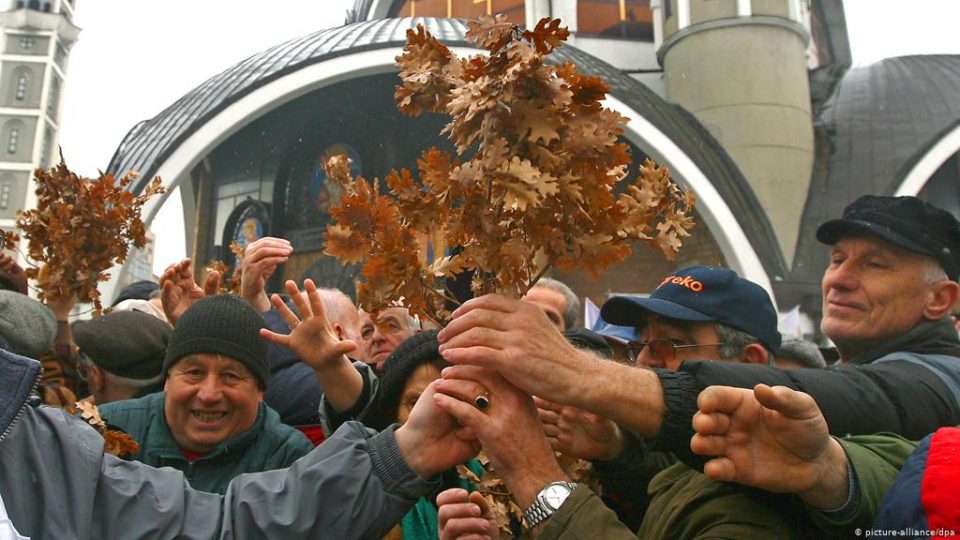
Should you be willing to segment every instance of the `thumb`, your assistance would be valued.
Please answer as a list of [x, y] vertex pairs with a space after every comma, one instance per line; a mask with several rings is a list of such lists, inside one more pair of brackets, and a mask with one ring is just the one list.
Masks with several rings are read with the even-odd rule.
[[494, 519], [494, 517], [491, 506], [485, 497], [479, 491], [475, 491], [469, 494], [469, 502], [476, 504], [481, 509], [481, 517], [488, 519]]
[[344, 340], [336, 343], [333, 347], [334, 352], [338, 355], [345, 355], [352, 352], [358, 348], [357, 344], [351, 340]]
[[780, 412], [784, 417], [799, 419], [815, 416], [820, 413], [816, 403], [810, 395], [782, 386], [771, 387], [763, 384], [758, 384], [754, 389], [754, 394], [758, 402], [768, 409]]

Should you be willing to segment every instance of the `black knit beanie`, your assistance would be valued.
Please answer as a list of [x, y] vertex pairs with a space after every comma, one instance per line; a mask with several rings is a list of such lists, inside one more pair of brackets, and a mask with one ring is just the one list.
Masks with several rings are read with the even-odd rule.
[[414, 334], [401, 343], [386, 360], [384, 369], [374, 401], [362, 422], [379, 431], [397, 421], [397, 413], [402, 395], [408, 380], [417, 368], [423, 364], [432, 363], [441, 369], [450, 365], [440, 355], [436, 329]]
[[234, 296], [220, 295], [201, 299], [186, 311], [175, 325], [168, 344], [163, 366], [165, 376], [174, 364], [185, 356], [201, 353], [218, 354], [232, 358], [246, 365], [257, 379], [261, 388], [266, 388], [269, 377], [269, 365], [267, 359], [268, 344], [259, 334], [259, 329], [266, 327], [262, 316], [244, 301]]

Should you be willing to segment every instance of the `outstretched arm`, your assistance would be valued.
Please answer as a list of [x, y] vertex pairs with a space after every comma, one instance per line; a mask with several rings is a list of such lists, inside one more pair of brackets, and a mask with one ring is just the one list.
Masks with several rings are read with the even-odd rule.
[[562, 405], [570, 405], [606, 418], [645, 437], [652, 438], [658, 436], [664, 413], [664, 392], [657, 374], [652, 371], [610, 362], [589, 351], [578, 349], [569, 343], [536, 305], [495, 295], [486, 295], [466, 302], [453, 312], [453, 320], [438, 334], [441, 354], [450, 363], [456, 364], [454, 371], [474, 365], [495, 370], [512, 384], [528, 393]]
[[829, 436], [827, 424], [816, 403], [809, 395], [784, 387], [772, 387], [760, 384], [752, 390], [717, 386], [706, 388], [698, 398], [699, 412], [693, 417], [694, 436], [691, 441], [691, 448], [695, 453], [712, 457], [704, 467], [704, 474], [714, 480], [731, 481], [775, 492], [796, 493], [809, 505], [819, 510], [830, 510], [842, 507], [849, 495], [847, 456], [839, 442]]
[[286, 305], [278, 295], [273, 295], [271, 299], [273, 306], [291, 329], [290, 335], [279, 334], [266, 329], [261, 329], [261, 335], [272, 342], [289, 348], [306, 364], [312, 368], [319, 383], [324, 390], [327, 401], [338, 412], [349, 410], [361, 395], [363, 387], [363, 378], [345, 355], [357, 348], [356, 343], [350, 340], [340, 340], [325, 313], [322, 300], [313, 281], [308, 279], [303, 283], [307, 298], [303, 297], [295, 282], [287, 280], [285, 287], [299, 313], [299, 317]]

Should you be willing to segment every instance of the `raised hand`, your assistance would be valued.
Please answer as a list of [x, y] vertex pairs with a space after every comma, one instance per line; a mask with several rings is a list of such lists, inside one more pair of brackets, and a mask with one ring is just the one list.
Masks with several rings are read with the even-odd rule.
[[305, 298], [294, 281], [288, 280], [285, 284], [285, 288], [298, 312], [299, 316], [285, 304], [279, 295], [273, 295], [270, 300], [278, 313], [291, 329], [290, 335], [279, 334], [266, 329], [261, 329], [261, 335], [272, 342], [289, 348], [307, 364], [315, 370], [327, 368], [331, 363], [341, 359], [347, 360], [343, 356], [357, 348], [355, 341], [339, 339], [333, 326], [326, 316], [322, 300], [313, 281], [307, 278], [304, 283]]
[[312, 368], [329, 404], [337, 411], [346, 411], [353, 407], [362, 392], [363, 380], [346, 355], [358, 347], [353, 340], [341, 340], [326, 315], [321, 297], [313, 281], [308, 279], [304, 283], [305, 297], [293, 281], [286, 281], [285, 287], [299, 313], [299, 316], [290, 309], [278, 295], [272, 295], [271, 301], [275, 309], [291, 329], [290, 335], [279, 334], [266, 329], [260, 329], [261, 336], [272, 342], [289, 348], [306, 364]]
[[161, 298], [163, 309], [169, 323], [174, 326], [183, 313], [199, 300], [207, 296], [218, 295], [221, 276], [217, 271], [209, 271], [202, 289], [195, 281], [193, 276], [192, 259], [186, 258], [166, 268], [160, 280]]
[[698, 398], [699, 412], [693, 417], [694, 436], [691, 441], [691, 449], [698, 454], [715, 457], [704, 466], [704, 474], [714, 480], [731, 481], [776, 492], [799, 494], [806, 502], [820, 509], [836, 508], [842, 505], [848, 494], [847, 459], [841, 445], [829, 436], [826, 421], [811, 396], [785, 387], [770, 387], [760, 383], [753, 390], [718, 386], [706, 388]]
[[4, 253], [0, 253], [0, 272], [8, 277], [22, 294], [28, 294], [28, 289], [27, 278], [23, 268], [18, 264], [14, 258], [9, 255]]
[[279, 265], [286, 263], [293, 251], [292, 247], [289, 241], [285, 239], [272, 237], [263, 237], [253, 242], [246, 247], [241, 263], [241, 297], [261, 313], [269, 310], [271, 304], [266, 292], [266, 282], [274, 273]]

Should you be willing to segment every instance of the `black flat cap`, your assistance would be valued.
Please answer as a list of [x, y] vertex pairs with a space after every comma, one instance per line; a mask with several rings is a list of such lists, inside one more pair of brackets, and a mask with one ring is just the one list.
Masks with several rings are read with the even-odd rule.
[[842, 218], [825, 222], [817, 230], [817, 239], [824, 244], [833, 245], [843, 237], [856, 232], [866, 233], [880, 238], [896, 246], [911, 252], [930, 257], [938, 261], [950, 279], [956, 280], [960, 274], [960, 222], [949, 212], [911, 196], [894, 197], [866, 195], [859, 198], [844, 209]]
[[114, 375], [134, 379], [149, 379], [159, 376], [162, 372], [163, 360], [172, 329], [167, 323], [151, 315], [138, 311], [117, 311], [86, 321], [79, 321], [73, 325], [73, 338], [82, 353], [98, 366]]

